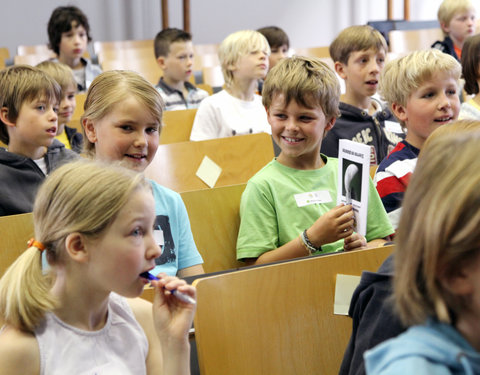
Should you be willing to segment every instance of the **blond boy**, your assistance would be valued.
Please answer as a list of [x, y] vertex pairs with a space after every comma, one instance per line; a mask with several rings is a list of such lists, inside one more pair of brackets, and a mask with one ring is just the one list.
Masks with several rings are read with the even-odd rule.
[[[270, 71], [264, 83], [263, 103], [267, 109], [273, 139], [281, 149], [280, 155], [250, 179], [242, 196], [240, 211], [241, 221], [237, 244], [237, 258], [247, 262], [259, 264], [305, 256], [315, 253], [357, 249], [381, 245], [393, 231], [374, 186], [370, 182], [367, 231], [366, 238], [353, 232], [353, 211], [350, 205], [336, 205], [338, 173], [338, 160], [320, 154], [321, 142], [326, 133], [333, 127], [338, 114], [338, 106], [340, 90], [338, 79], [328, 66], [316, 58], [295, 57], [282, 60]], [[302, 199], [313, 192], [320, 192], [322, 199], [305, 204], [306, 199]]]
[[165, 103], [165, 110], [179, 110], [197, 108], [202, 100], [208, 96], [207, 92], [196, 87], [189, 81], [193, 73], [193, 64], [194, 52], [191, 34], [179, 29], [173, 28], [168, 28], [159, 32], [156, 36], [154, 42], [154, 48], [155, 56], [159, 65], [163, 72], [163, 76], [158, 83], [156, 87]]
[[339, 107], [341, 115], [336, 124], [323, 141], [322, 150], [327, 156], [338, 157], [338, 144], [340, 139], [346, 139], [365, 144], [371, 146], [371, 165], [378, 165], [404, 136], [401, 128], [392, 114], [385, 105], [372, 96], [376, 94], [380, 75], [385, 63], [387, 48], [385, 40], [380, 32], [369, 26], [354, 26], [344, 29], [331, 44], [329, 50], [335, 65], [336, 72], [345, 82], [345, 93], [342, 97]]
[[379, 90], [382, 96], [388, 103], [392, 111], [407, 131], [406, 139], [399, 143], [391, 153], [380, 164], [374, 179], [377, 189], [394, 228], [398, 227], [404, 193], [416, 164], [419, 152], [427, 138], [434, 130], [440, 126], [451, 122], [458, 117], [460, 106], [458, 91], [461, 72], [461, 65], [450, 55], [433, 49], [424, 51], [416, 51], [402, 58], [388, 62], [382, 74]]
[[67, 149], [70, 149], [78, 153], [82, 153], [83, 143], [83, 135], [74, 128], [65, 125], [70, 122], [76, 107], [76, 100], [75, 95], [77, 91], [77, 84], [72, 71], [69, 66], [61, 63], [57, 63], [50, 61], [45, 61], [37, 65], [38, 68], [51, 76], [60, 86], [62, 90], [60, 104], [58, 110], [58, 126], [56, 139], [63, 143]]
[[475, 33], [476, 21], [476, 11], [473, 3], [469, 0], [444, 0], [439, 7], [437, 17], [445, 37], [443, 41], [438, 41], [433, 44], [432, 47], [451, 55], [460, 62], [461, 59], [461, 55], [464, 42], [467, 38]]
[[218, 52], [223, 74], [225, 81], [225, 89], [205, 99], [201, 104], [195, 118], [190, 138], [195, 141], [264, 132], [270, 133], [265, 109], [260, 96], [256, 94], [259, 80], [264, 78], [268, 70], [268, 57], [270, 53], [270, 47], [265, 37], [257, 31], [249, 30], [243, 30], [229, 35], [221, 44]]
[[22, 65], [16, 65], [0, 71], [0, 139], [8, 148], [0, 148], [0, 216], [4, 216], [31, 212], [36, 192], [46, 175], [63, 163], [76, 158], [76, 154], [69, 150], [65, 149], [64, 145], [54, 139], [57, 132], [57, 114], [61, 93], [60, 87], [53, 78], [36, 68]]

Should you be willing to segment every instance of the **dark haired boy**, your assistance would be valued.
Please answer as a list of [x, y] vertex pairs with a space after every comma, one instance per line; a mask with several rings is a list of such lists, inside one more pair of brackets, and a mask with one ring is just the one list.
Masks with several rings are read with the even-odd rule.
[[87, 17], [80, 9], [74, 6], [58, 6], [52, 13], [47, 27], [49, 39], [49, 46], [57, 55], [57, 59], [54, 60], [68, 65], [73, 71], [78, 87], [79, 92], [87, 90], [94, 78], [102, 72], [100, 66], [94, 64], [83, 56], [87, 49], [88, 42], [91, 42], [90, 29]]
[[165, 110], [177, 110], [197, 108], [202, 100], [208, 96], [207, 92], [194, 86], [189, 80], [193, 72], [193, 61], [194, 53], [191, 34], [179, 29], [173, 28], [168, 28], [159, 32], [156, 36], [154, 42], [154, 48], [155, 56], [159, 65], [163, 72], [163, 76], [158, 83], [156, 87], [160, 93], [165, 103]]

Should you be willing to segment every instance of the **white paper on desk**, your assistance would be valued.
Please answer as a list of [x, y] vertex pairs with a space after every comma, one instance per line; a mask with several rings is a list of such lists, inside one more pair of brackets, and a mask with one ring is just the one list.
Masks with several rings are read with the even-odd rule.
[[339, 161], [337, 193], [337, 203], [352, 204], [355, 216], [355, 223], [354, 230], [358, 233], [364, 236], [366, 235], [368, 203], [369, 187], [370, 165], [370, 156], [371, 150], [370, 146], [348, 140], [342, 139], [339, 142], [339, 152], [338, 157]]
[[348, 311], [353, 293], [360, 281], [360, 276], [337, 274], [336, 280], [335, 291], [334, 314], [339, 315], [348, 315]]
[[202, 161], [196, 173], [196, 175], [210, 187], [213, 188], [215, 185], [223, 169], [214, 162], [207, 156], [205, 156]]

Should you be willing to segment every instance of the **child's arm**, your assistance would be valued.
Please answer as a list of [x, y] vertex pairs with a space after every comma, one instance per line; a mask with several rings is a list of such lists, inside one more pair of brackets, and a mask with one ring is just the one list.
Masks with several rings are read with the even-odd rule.
[[33, 334], [20, 331], [12, 327], [6, 326], [0, 334], [0, 374], [5, 375], [15, 375], [32, 374], [36, 375], [40, 373], [40, 355], [37, 340]]
[[[311, 227], [307, 229], [307, 236], [310, 241], [315, 247], [319, 247], [323, 245], [337, 241], [337, 240], [347, 238], [353, 234], [354, 213], [351, 206], [343, 204], [335, 207], [318, 218]], [[309, 255], [309, 251], [305, 247], [301, 238], [298, 237], [275, 249], [265, 252], [256, 259], [246, 260], [247, 264], [261, 264], [268, 263], [280, 260], [285, 260]]]
[[143, 328], [149, 343], [149, 351], [146, 362], [147, 368], [147, 374], [190, 374], [190, 347], [188, 339], [188, 332], [192, 325], [195, 306], [180, 301], [169, 292], [169, 290], [177, 289], [195, 298], [195, 289], [176, 277], [164, 277], [160, 280], [151, 282], [155, 289], [154, 303], [152, 304], [140, 298], [128, 300], [137, 320]]

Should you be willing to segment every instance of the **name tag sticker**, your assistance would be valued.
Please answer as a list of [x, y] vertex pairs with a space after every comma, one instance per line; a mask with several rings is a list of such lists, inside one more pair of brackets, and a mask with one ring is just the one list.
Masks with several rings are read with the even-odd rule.
[[385, 122], [384, 121], [385, 129], [391, 132], [398, 134], [403, 134], [404, 132], [400, 124], [397, 122], [387, 120]]
[[329, 191], [323, 190], [322, 191], [306, 192], [307, 193], [295, 194], [294, 197], [298, 207], [301, 207], [314, 204], [328, 203], [333, 202]]

